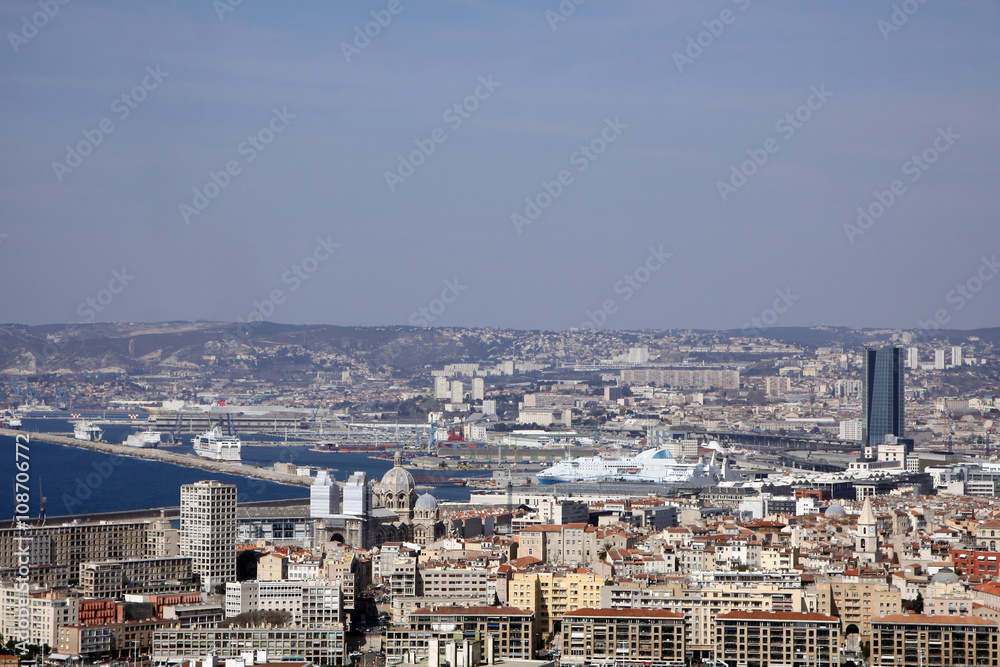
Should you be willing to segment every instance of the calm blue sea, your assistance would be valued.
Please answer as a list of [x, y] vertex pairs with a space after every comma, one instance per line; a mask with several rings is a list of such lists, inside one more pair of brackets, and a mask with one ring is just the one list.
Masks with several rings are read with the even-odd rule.
[[[30, 516], [37, 516], [41, 493], [46, 497], [46, 514], [50, 516], [143, 509], [179, 505], [179, 485], [205, 479], [213, 479], [237, 485], [239, 500], [268, 500], [308, 497], [308, 489], [158, 462], [107, 454], [31, 440], [29, 452]], [[279, 461], [331, 469], [337, 480], [344, 480], [355, 471], [366, 471], [370, 478], [379, 479], [392, 465], [392, 460], [372, 459], [368, 453], [312, 452], [312, 445], [245, 446], [242, 451], [244, 464], [268, 467]], [[13, 517], [15, 504], [15, 438], [0, 436], [0, 518]], [[66, 419], [24, 419], [22, 431], [71, 434], [72, 427]], [[440, 500], [468, 500], [470, 490], [464, 487], [441, 486], [430, 492]], [[136, 428], [126, 425], [105, 427], [104, 440], [121, 443]], [[183, 447], [170, 447], [170, 451], [191, 452], [191, 436], [185, 434]], [[267, 440], [254, 434], [253, 440]]]

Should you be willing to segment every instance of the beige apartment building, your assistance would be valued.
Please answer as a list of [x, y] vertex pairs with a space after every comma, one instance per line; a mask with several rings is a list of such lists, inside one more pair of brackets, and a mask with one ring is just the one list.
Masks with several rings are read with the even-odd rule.
[[767, 667], [775, 665], [785, 665], [789, 667], [840, 667], [840, 622], [838, 618], [824, 614], [787, 612], [730, 611], [719, 615], [716, 620], [715, 658], [732, 665], [744, 665], [748, 667]]
[[581, 666], [596, 663], [608, 663], [623, 667], [651, 665], [657, 667], [683, 667], [686, 663], [686, 636], [685, 619], [683, 614], [666, 610], [626, 609], [579, 609], [565, 614], [562, 626], [562, 646], [561, 665]]
[[871, 664], [875, 666], [911, 667], [948, 667], [966, 665], [1000, 665], [1000, 655], [998, 651], [998, 622], [977, 617], [908, 615], [896, 614], [877, 619], [872, 624]]
[[810, 593], [799, 585], [775, 583], [753, 585], [732, 583], [721, 583], [697, 585], [685, 584], [667, 584], [648, 586], [641, 583], [630, 582], [603, 587], [600, 607], [622, 609], [662, 609], [684, 614], [688, 629], [687, 648], [707, 657], [714, 648], [716, 633], [715, 621], [718, 615], [731, 611], [798, 612], [809, 610], [814, 605]]
[[[5, 641], [13, 637], [18, 643], [24, 639], [30, 644], [56, 646], [58, 639], [58, 628], [63, 625], [78, 623], [79, 608], [77, 598], [61, 596], [49, 591], [22, 591], [10, 583], [0, 588], [0, 633]], [[26, 619], [28, 624], [26, 628], [22, 622]]]
[[508, 599], [511, 606], [531, 611], [534, 615], [538, 633], [551, 633], [555, 631], [566, 613], [583, 608], [597, 608], [601, 606], [601, 590], [605, 583], [605, 577], [589, 571], [551, 571], [547, 572], [516, 572], [508, 585]]

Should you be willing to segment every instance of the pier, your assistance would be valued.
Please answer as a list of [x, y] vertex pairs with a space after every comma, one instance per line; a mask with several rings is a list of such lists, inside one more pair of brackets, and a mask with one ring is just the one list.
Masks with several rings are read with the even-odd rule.
[[302, 476], [278, 472], [269, 468], [257, 468], [240, 463], [210, 460], [196, 455], [174, 452], [156, 448], [137, 448], [119, 444], [81, 440], [61, 435], [31, 432], [19, 430], [0, 428], [0, 435], [15, 437], [26, 437], [31, 441], [40, 441], [59, 445], [92, 450], [110, 454], [161, 462], [218, 473], [223, 473], [290, 485], [309, 486], [313, 480], [311, 476]]

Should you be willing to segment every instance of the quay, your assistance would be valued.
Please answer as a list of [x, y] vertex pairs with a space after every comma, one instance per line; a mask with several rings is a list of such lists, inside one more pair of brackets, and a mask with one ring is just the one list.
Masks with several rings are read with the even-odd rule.
[[59, 435], [0, 428], [0, 435], [14, 437], [23, 436], [28, 437], [30, 441], [40, 441], [58, 445], [81, 448], [110, 454], [163, 462], [190, 468], [196, 468], [217, 473], [224, 473], [290, 485], [309, 486], [313, 481], [312, 477], [278, 472], [270, 468], [258, 468], [240, 463], [210, 460], [196, 455], [180, 453], [157, 448], [133, 448], [125, 445], [81, 440], [71, 437]]

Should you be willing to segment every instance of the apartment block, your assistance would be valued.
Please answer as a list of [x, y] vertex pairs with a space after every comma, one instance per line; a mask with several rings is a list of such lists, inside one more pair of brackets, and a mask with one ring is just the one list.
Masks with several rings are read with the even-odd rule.
[[973, 617], [911, 615], [898, 614], [876, 619], [872, 625], [871, 665], [927, 667], [948, 667], [962, 665], [1000, 665], [998, 650], [998, 626], [995, 621]]
[[686, 634], [684, 613], [664, 610], [626, 609], [594, 609], [590, 608], [565, 613], [562, 626], [562, 665], [582, 665], [594, 663], [612, 663], [623, 667], [649, 665], [668, 667], [683, 667], [686, 663]]
[[254, 611], [284, 611], [290, 614], [292, 624], [304, 627], [328, 627], [333, 624], [342, 624], [344, 619], [340, 582], [320, 580], [312, 581], [259, 581], [228, 582], [226, 586], [225, 614], [227, 618]]
[[74, 576], [82, 562], [133, 559], [161, 555], [155, 552], [159, 547], [156, 541], [150, 538], [151, 530], [162, 536], [168, 535], [169, 522], [151, 521], [102, 522], [89, 523], [70, 523], [62, 525], [32, 526], [21, 529], [6, 527], [0, 530], [0, 567], [18, 567], [20, 548], [27, 548], [30, 567], [59, 564], [66, 567]]
[[194, 573], [199, 576], [204, 591], [213, 592], [217, 585], [236, 580], [236, 522], [237, 490], [235, 485], [227, 484], [212, 480], [182, 485], [180, 493], [180, 547], [181, 555], [192, 559]]
[[585, 523], [572, 523], [563, 525], [541, 525], [523, 529], [517, 536], [519, 556], [532, 556], [556, 565], [588, 565], [597, 559], [598, 543], [597, 535], [598, 529]]
[[120, 653], [137, 657], [148, 652], [152, 646], [153, 632], [170, 626], [174, 622], [170, 620], [147, 619], [139, 621], [130, 621], [99, 625], [71, 625], [63, 626], [58, 629], [58, 652], [70, 655], [94, 656], [106, 653]]
[[67, 598], [48, 592], [35, 591], [30, 593], [12, 585], [7, 585], [0, 588], [0, 632], [5, 640], [15, 638], [18, 642], [25, 640], [30, 644], [55, 646], [58, 640], [58, 628], [62, 625], [78, 623], [78, 600], [74, 598]]
[[561, 622], [565, 613], [582, 608], [601, 608], [601, 590], [605, 582], [604, 576], [588, 571], [549, 571], [547, 572], [516, 572], [508, 585], [508, 599], [511, 606], [531, 611], [534, 615], [539, 633], [553, 633], [557, 623]]
[[150, 558], [83, 563], [80, 567], [79, 581], [85, 597], [104, 597], [120, 599], [127, 594], [154, 594], [170, 592], [180, 592], [196, 590], [197, 586], [192, 569], [192, 560], [186, 557], [174, 557], [172, 558]]
[[457, 636], [472, 640], [480, 640], [493, 636], [493, 648], [496, 656], [512, 660], [530, 660], [533, 654], [534, 615], [531, 611], [513, 607], [443, 607], [418, 609], [414, 611], [407, 626], [390, 629], [385, 634], [385, 649], [387, 658], [401, 657], [412, 651], [418, 660], [429, 655], [428, 649], [434, 639], [441, 642], [452, 640]]
[[716, 620], [716, 638], [715, 642], [716, 658], [731, 664], [737, 664], [749, 667], [767, 667], [780, 664], [792, 667], [839, 667], [840, 621], [837, 617], [816, 613], [732, 611], [719, 615]]
[[153, 632], [151, 658], [154, 663], [178, 663], [189, 660], [199, 660], [207, 654], [214, 654], [221, 660], [240, 658], [242, 653], [250, 651], [266, 651], [269, 660], [309, 661], [317, 665], [345, 665], [344, 632], [342, 625], [324, 628], [310, 629], [296, 627], [266, 628], [169, 629]]

